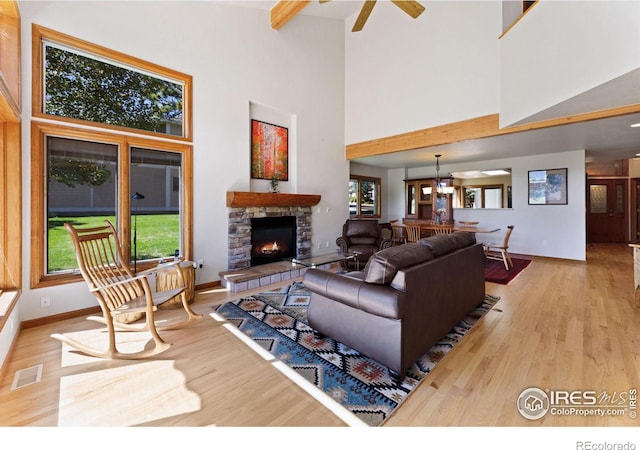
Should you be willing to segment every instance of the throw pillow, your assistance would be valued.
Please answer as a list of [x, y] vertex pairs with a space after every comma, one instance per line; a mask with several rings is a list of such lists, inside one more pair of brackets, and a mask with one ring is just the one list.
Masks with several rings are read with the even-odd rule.
[[368, 283], [377, 284], [389, 284], [395, 276], [398, 270], [410, 266], [430, 260], [433, 257], [431, 251], [425, 246], [418, 243], [409, 243], [398, 246], [391, 247], [377, 252], [368, 260], [364, 270], [364, 281]]
[[462, 248], [467, 247], [476, 243], [476, 238], [475, 233], [457, 231], [451, 234], [451, 235], [456, 241], [458, 245], [458, 248]]
[[436, 235], [421, 239], [418, 243], [427, 247], [430, 249], [433, 256], [440, 256], [452, 252], [458, 248], [458, 243], [454, 237], [450, 234], [443, 234], [441, 235]]

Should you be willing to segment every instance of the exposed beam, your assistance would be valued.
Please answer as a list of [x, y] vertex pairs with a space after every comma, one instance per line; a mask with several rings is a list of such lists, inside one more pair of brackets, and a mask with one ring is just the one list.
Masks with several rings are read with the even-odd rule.
[[456, 142], [469, 139], [485, 137], [498, 130], [499, 119], [498, 114], [494, 114], [444, 125], [419, 130], [349, 145], [346, 148], [346, 159], [351, 159], [384, 154]]
[[271, 25], [274, 30], [278, 30], [290, 20], [300, 11], [309, 4], [311, 0], [280, 0], [270, 9]]
[[488, 115], [453, 123], [353, 144], [347, 145], [346, 150], [346, 156], [348, 160], [370, 156], [374, 156], [403, 151], [454, 143], [469, 140], [504, 135], [601, 119], [636, 113], [640, 113], [640, 104], [626, 106], [580, 114], [499, 129], [499, 114]]

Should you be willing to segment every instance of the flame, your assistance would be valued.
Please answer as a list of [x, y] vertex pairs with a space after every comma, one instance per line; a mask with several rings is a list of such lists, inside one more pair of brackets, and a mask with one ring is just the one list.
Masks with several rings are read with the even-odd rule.
[[273, 242], [273, 244], [271, 245], [266, 245], [262, 247], [261, 252], [265, 254], [272, 254], [277, 252], [281, 249], [280, 248], [277, 243], [278, 242]]

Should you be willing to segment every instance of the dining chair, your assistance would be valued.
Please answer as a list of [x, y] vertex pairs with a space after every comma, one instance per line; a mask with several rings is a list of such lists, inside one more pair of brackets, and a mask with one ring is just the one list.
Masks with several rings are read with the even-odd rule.
[[477, 221], [465, 221], [461, 220], [457, 222], [460, 226], [467, 227], [474, 227], [478, 225], [480, 223]]
[[406, 233], [407, 241], [410, 242], [417, 242], [421, 237], [421, 229], [419, 225], [406, 225], [404, 226]]
[[509, 240], [514, 228], [514, 225], [509, 225], [506, 233], [503, 240], [502, 244], [492, 243], [484, 243], [483, 245], [486, 258], [496, 260], [503, 261], [505, 268], [507, 271], [514, 266], [510, 255], [508, 251]]
[[405, 226], [397, 223], [400, 221], [396, 220], [390, 220], [391, 230], [392, 228], [392, 234], [391, 238], [393, 246], [403, 244], [407, 242], [407, 238], [405, 234]]
[[447, 225], [434, 225], [432, 229], [432, 235], [451, 234], [453, 231], [453, 226]]

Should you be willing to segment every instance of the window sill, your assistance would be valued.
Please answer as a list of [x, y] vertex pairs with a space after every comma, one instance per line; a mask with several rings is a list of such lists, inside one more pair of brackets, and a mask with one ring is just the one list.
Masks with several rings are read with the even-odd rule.
[[14, 290], [6, 290], [4, 291], [0, 291], [0, 330], [1, 332], [8, 318], [11, 314], [20, 296], [20, 291]]

